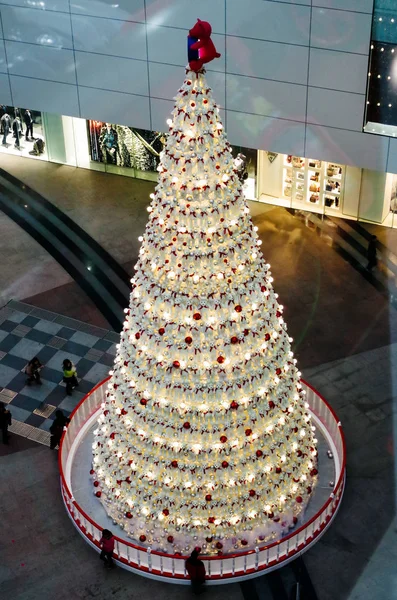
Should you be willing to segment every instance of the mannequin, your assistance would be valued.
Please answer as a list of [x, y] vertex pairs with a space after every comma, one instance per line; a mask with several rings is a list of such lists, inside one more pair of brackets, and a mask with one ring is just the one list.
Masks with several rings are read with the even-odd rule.
[[30, 131], [30, 135], [31, 141], [34, 141], [33, 132], [33, 118], [29, 109], [27, 109], [26, 111], [25, 109], [24, 119], [26, 127], [25, 138], [27, 142], [29, 139], [29, 133]]
[[20, 136], [22, 133], [22, 125], [19, 116], [16, 116], [13, 121], [12, 124], [12, 128], [15, 139], [15, 147], [20, 150]]
[[235, 159], [234, 162], [234, 168], [237, 172], [238, 177], [241, 182], [245, 181], [248, 177], [247, 166], [247, 159], [245, 155], [241, 153], [239, 153]]
[[1, 129], [3, 133], [3, 137], [2, 144], [7, 147], [7, 137], [10, 131], [11, 127], [11, 119], [7, 112], [5, 112], [1, 118], [0, 121], [1, 125]]

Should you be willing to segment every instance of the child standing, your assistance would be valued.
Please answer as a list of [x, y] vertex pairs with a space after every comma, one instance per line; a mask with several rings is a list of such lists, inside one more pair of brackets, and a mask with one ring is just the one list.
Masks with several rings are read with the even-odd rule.
[[70, 360], [71, 359], [65, 359], [63, 362], [63, 380], [66, 384], [66, 394], [71, 395], [74, 388], [78, 386], [77, 375], [76, 368]]
[[100, 556], [100, 559], [104, 561], [106, 567], [111, 568], [115, 566], [112, 557], [115, 542], [113, 534], [109, 530], [105, 529], [102, 532], [102, 537], [100, 541], [100, 545], [102, 549]]

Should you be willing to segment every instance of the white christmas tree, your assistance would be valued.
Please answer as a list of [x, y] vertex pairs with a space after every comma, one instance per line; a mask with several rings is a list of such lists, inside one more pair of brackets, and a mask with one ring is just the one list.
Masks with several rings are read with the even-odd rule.
[[296, 524], [309, 500], [316, 481], [316, 441], [285, 323], [272, 284], [270, 266], [265, 262], [233, 162], [232, 154], [204, 70], [197, 73], [187, 69], [186, 78], [176, 97], [167, 143], [159, 167], [159, 181], [148, 210], [150, 215], [143, 238], [123, 330], [93, 446], [93, 488], [109, 515], [134, 539], [158, 549], [186, 553], [197, 545], [209, 552], [226, 552], [279, 537]]

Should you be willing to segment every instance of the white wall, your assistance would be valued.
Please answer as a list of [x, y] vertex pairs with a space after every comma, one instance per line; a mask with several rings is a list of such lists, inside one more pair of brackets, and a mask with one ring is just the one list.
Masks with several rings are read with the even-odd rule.
[[172, 107], [172, 99], [183, 79], [186, 60], [186, 34], [198, 16], [212, 22], [215, 42], [223, 58], [210, 64], [208, 77], [219, 103], [226, 109], [224, 113], [229, 139], [234, 144], [311, 157], [378, 170], [397, 172], [397, 140], [393, 140], [389, 155], [390, 139], [362, 133], [373, 0], [200, 0], [67, 0], [9, 0], [0, 4], [0, 102], [61, 114], [109, 121], [152, 129], [162, 129]]

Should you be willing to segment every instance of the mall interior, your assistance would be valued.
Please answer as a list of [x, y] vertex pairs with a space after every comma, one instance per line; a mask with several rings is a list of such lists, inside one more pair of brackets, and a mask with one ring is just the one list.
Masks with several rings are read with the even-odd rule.
[[[50, 451], [50, 429], [59, 408], [68, 417], [88, 393], [107, 376], [113, 366], [143, 235], [167, 139], [174, 99], [185, 78], [186, 36], [198, 17], [212, 23], [212, 38], [221, 57], [207, 65], [207, 80], [213, 91], [265, 259], [269, 261], [303, 378], [318, 390], [338, 416], [346, 439], [346, 482], [343, 500], [334, 521], [315, 545], [281, 568], [225, 585], [207, 585], [207, 599], [391, 600], [397, 596], [395, 565], [397, 554], [395, 511], [396, 504], [397, 370], [397, 0], [243, 0], [63, 0], [0, 0], [0, 400], [12, 414], [9, 445], [0, 444], [0, 505], [3, 518], [0, 540], [0, 590], [11, 600], [114, 598], [190, 598], [190, 587], [117, 569], [99, 569], [96, 550], [83, 540], [68, 517], [59, 488], [59, 468], [56, 453]], [[70, 397], [59, 375], [63, 359], [71, 358], [78, 370], [79, 386]], [[44, 365], [41, 386], [26, 385], [25, 364], [36, 354]], [[369, 244], [376, 244], [376, 264], [369, 269]], [[321, 479], [320, 486], [327, 490], [335, 483]]]

